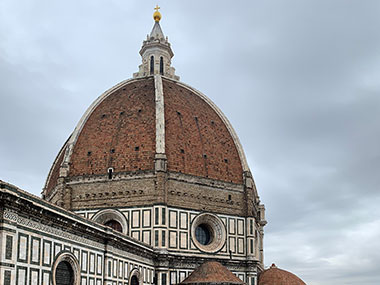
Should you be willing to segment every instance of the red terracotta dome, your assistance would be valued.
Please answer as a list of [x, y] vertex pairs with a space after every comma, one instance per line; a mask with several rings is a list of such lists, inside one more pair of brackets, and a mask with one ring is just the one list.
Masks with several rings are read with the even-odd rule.
[[196, 210], [242, 215], [263, 213], [253, 205], [259, 202], [254, 182], [239, 140], [227, 118], [211, 100], [195, 89], [179, 81], [171, 62], [173, 55], [169, 42], [156, 21], [151, 33], [143, 43], [140, 53], [142, 61], [138, 72], [133, 74], [133, 79], [126, 80], [111, 88], [96, 99], [84, 114], [71, 135], [59, 153], [49, 173], [43, 192], [43, 198], [51, 202], [71, 210], [96, 209], [111, 207], [142, 206], [162, 204]]
[[194, 285], [197, 284], [211, 284], [215, 285], [219, 284], [228, 285], [240, 285], [245, 283], [236, 276], [229, 270], [220, 263], [215, 261], [209, 261], [204, 263], [197, 268], [184, 280], [180, 284]]
[[[59, 154], [50, 172], [45, 189], [47, 195], [56, 186], [60, 171], [60, 167], [65, 164], [68, 170], [66, 177], [97, 175], [106, 175], [109, 168], [113, 169], [114, 173], [153, 171], [154, 165], [157, 141], [157, 112], [154, 76], [124, 81], [107, 91], [92, 104], [84, 115], [71, 136]], [[237, 137], [227, 119], [215, 105], [206, 97], [198, 91], [178, 81], [163, 77], [162, 82], [165, 144], [165, 153], [167, 157], [167, 168], [168, 172], [174, 172], [239, 184], [243, 184], [243, 171], [248, 170], [243, 152]]]
[[269, 269], [265, 270], [260, 274], [259, 281], [258, 285], [306, 285], [306, 283], [304, 282], [298, 277], [292, 273], [289, 272], [281, 269], [277, 268], [275, 264], [272, 264], [272, 265]]

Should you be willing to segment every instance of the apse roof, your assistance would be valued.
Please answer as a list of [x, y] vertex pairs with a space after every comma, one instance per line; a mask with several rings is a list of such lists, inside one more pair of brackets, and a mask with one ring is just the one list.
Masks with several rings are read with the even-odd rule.
[[270, 268], [265, 270], [260, 274], [259, 281], [259, 285], [307, 285], [301, 279], [292, 273], [282, 269], [277, 268], [276, 264], [272, 264]]
[[203, 284], [207, 283], [218, 284], [244, 284], [244, 282], [233, 274], [233, 273], [221, 264], [221, 263], [213, 261], [209, 261], [204, 263], [197, 268], [183, 281], [179, 284], [197, 284], [201, 283]]

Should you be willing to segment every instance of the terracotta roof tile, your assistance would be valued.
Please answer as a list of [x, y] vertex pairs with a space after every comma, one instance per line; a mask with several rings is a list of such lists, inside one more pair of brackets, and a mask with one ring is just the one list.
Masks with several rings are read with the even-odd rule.
[[126, 172], [142, 170], [154, 170], [155, 142], [155, 103], [154, 82], [152, 78], [146, 78], [125, 85], [121, 88], [117, 89], [103, 100], [92, 112], [85, 124], [73, 148], [73, 153], [71, 157], [69, 176], [101, 174], [107, 174], [108, 168], [113, 167], [115, 172]]
[[273, 265], [268, 269], [263, 271], [260, 276], [259, 279], [259, 285], [307, 285], [301, 279], [292, 273], [289, 272], [281, 269], [277, 268], [275, 264], [271, 264]]
[[237, 148], [233, 139], [221, 117], [213, 110], [211, 106], [195, 93], [169, 80], [163, 79], [163, 84], [165, 111], [165, 136], [166, 152], [169, 171], [179, 172], [201, 177], [207, 177], [213, 179], [236, 183], [242, 183], [243, 175], [243, 171], [241, 162]]
[[179, 284], [196, 284], [203, 283], [224, 284], [244, 284], [244, 282], [237, 277], [230, 271], [228, 269], [218, 262], [213, 262], [205, 262], [194, 271], [183, 281]]

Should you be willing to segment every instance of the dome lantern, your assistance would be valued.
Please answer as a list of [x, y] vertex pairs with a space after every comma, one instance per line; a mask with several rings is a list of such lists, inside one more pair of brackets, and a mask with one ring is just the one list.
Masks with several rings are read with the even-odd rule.
[[153, 15], [155, 22], [151, 32], [143, 43], [140, 54], [142, 58], [142, 63], [139, 67], [139, 71], [133, 74], [134, 78], [144, 77], [152, 75], [162, 75], [179, 81], [179, 76], [175, 76], [175, 69], [171, 65], [171, 59], [174, 55], [167, 37], [165, 37], [162, 31], [161, 27], [159, 23], [161, 19], [161, 13], [157, 10], [161, 8], [156, 4], [155, 11]]

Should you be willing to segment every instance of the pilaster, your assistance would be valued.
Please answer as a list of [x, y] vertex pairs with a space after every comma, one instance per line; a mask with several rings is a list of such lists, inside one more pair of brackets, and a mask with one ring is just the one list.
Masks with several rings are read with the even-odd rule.
[[253, 216], [254, 210], [255, 195], [254, 190], [254, 184], [253, 180], [252, 175], [249, 171], [245, 171], [243, 175], [244, 186], [245, 198], [245, 215], [248, 217]]
[[162, 78], [159, 74], [154, 76], [155, 90], [155, 101], [156, 135], [156, 146], [155, 163], [156, 183], [157, 203], [167, 203], [167, 192], [166, 188], [167, 172], [167, 160], [165, 152], [165, 123], [164, 100]]

